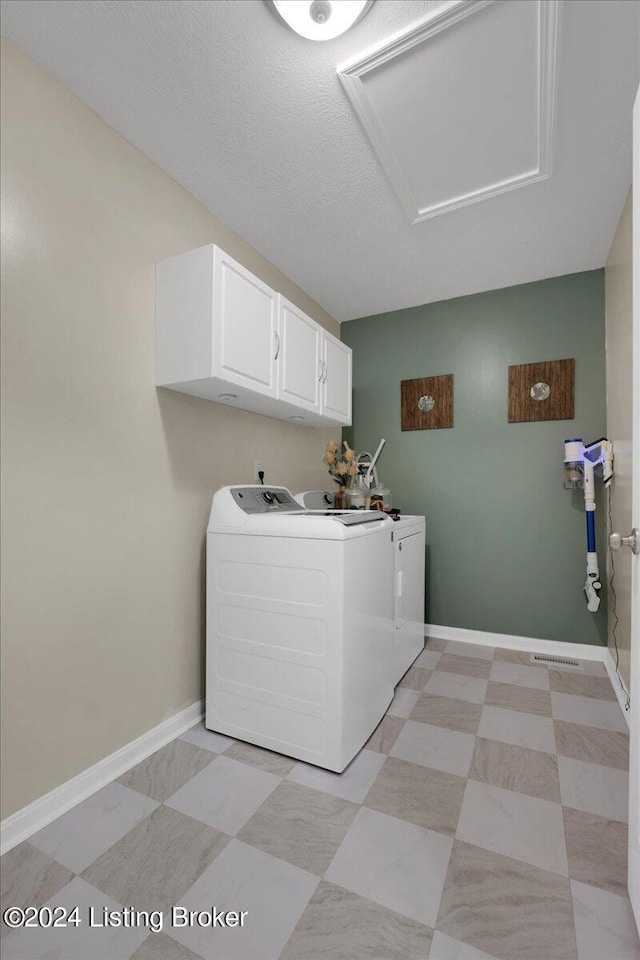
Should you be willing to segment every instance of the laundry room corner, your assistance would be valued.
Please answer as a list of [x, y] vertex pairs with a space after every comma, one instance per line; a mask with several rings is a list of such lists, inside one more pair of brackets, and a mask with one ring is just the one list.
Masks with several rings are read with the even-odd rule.
[[[354, 389], [353, 426], [344, 433], [357, 449], [370, 449], [381, 434], [388, 441], [379, 463], [380, 476], [393, 492], [394, 503], [404, 511], [428, 516], [427, 624], [560, 642], [606, 645], [607, 616], [604, 598], [596, 615], [588, 612], [584, 600], [584, 499], [576, 492], [563, 489], [564, 441], [569, 436], [583, 436], [586, 442], [606, 435], [604, 270], [599, 269], [351, 321], [342, 325], [344, 341], [353, 348]], [[575, 358], [575, 419], [522, 423], [508, 423], [508, 366], [555, 358]], [[454, 393], [453, 428], [401, 431], [401, 381], [453, 373]], [[606, 503], [600, 486], [596, 513], [599, 543], [606, 543]]]

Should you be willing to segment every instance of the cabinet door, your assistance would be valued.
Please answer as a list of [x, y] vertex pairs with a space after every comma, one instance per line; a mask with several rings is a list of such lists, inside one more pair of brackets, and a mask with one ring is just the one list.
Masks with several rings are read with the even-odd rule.
[[279, 381], [278, 397], [306, 410], [316, 413], [320, 413], [320, 384], [323, 377], [323, 371], [321, 351], [321, 329], [318, 324], [279, 294], [278, 298], [279, 330], [281, 344], [278, 373]]
[[275, 397], [277, 392], [276, 361], [278, 350], [277, 327], [277, 294], [245, 268], [216, 247], [214, 264], [213, 355], [212, 363], [213, 375], [267, 396]]
[[324, 346], [323, 351], [324, 369], [322, 389], [322, 411], [323, 415], [345, 425], [351, 425], [351, 411], [352, 375], [351, 371], [352, 355], [351, 349], [330, 335], [323, 333]]

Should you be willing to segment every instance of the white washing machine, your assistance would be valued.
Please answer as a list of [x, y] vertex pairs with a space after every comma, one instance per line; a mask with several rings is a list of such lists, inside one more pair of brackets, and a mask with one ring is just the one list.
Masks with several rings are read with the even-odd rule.
[[[394, 653], [392, 669], [392, 679], [395, 687], [424, 647], [426, 522], [423, 515], [401, 515], [394, 521], [393, 536], [390, 545], [392, 557], [394, 640]], [[322, 507], [325, 497], [333, 497], [328, 491], [315, 490], [296, 494], [295, 499], [303, 506], [314, 509]]]
[[312, 511], [301, 509], [287, 488], [257, 486], [227, 486], [214, 494], [207, 534], [207, 610], [206, 727], [340, 773], [369, 738], [392, 700], [396, 669], [392, 538], [397, 524], [377, 511]]

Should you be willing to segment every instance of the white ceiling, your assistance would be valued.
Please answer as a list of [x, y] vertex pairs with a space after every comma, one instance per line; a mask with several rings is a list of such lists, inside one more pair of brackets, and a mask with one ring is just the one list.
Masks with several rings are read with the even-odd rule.
[[[634, 0], [572, 0], [560, 4], [554, 153], [552, 177], [411, 224], [335, 71], [339, 65], [352, 61], [444, 6], [439, 0], [378, 0], [361, 23], [338, 40], [322, 43], [306, 42], [286, 29], [259, 0], [3, 0], [2, 32], [57, 78], [341, 320], [602, 266], [631, 181], [631, 109], [639, 77], [640, 4]], [[406, 98], [401, 110], [413, 109], [422, 128], [415, 142], [428, 156], [410, 158], [411, 171], [424, 164], [427, 187], [430, 158], [447, 161], [443, 141], [450, 139], [453, 168], [463, 155], [473, 160], [464, 176], [486, 164], [487, 142], [479, 142], [480, 123], [439, 128], [437, 142], [430, 143], [425, 116], [431, 123], [439, 99], [441, 117], [464, 109], [464, 98], [452, 96], [455, 89], [475, 90], [483, 52], [478, 44], [478, 56], [441, 61], [443, 74], [429, 97]], [[513, 89], [527, 88], [527, 57], [511, 65]], [[514, 156], [531, 129], [513, 114]], [[500, 115], [486, 96], [487, 124]], [[482, 11], [468, 18], [467, 31], [483, 17]], [[429, 43], [412, 54], [429, 57]], [[498, 161], [505, 151], [503, 142], [492, 156]], [[510, 44], [504, 45], [504, 64], [509, 65]], [[466, 34], [467, 50], [473, 49], [473, 33]]]

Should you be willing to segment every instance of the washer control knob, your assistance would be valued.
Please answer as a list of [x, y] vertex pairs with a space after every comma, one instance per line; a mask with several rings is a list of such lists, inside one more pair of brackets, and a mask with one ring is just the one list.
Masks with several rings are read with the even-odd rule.
[[269, 491], [265, 491], [262, 495], [262, 496], [264, 500], [267, 504], [273, 504], [274, 502], [274, 495]]

